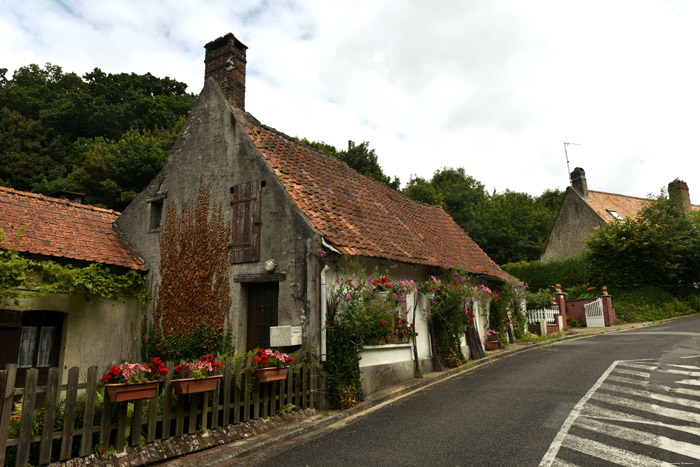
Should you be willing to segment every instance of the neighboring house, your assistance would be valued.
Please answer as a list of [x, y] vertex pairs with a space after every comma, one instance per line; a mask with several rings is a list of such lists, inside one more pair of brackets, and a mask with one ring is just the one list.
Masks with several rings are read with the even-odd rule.
[[[389, 271], [393, 279], [424, 281], [440, 266], [461, 264], [483, 283], [499, 284], [509, 277], [469, 238], [442, 208], [416, 202], [376, 181], [364, 177], [343, 162], [264, 125], [244, 110], [245, 90], [246, 47], [230, 33], [206, 44], [205, 85], [163, 169], [116, 221], [122, 236], [149, 268], [152, 298], [149, 319], [164, 330], [184, 331], [203, 320], [231, 328], [236, 347], [246, 349], [271, 346], [270, 327], [295, 325], [301, 329], [301, 347], [325, 354], [323, 330], [328, 289], [342, 273], [340, 268], [354, 258], [370, 274], [376, 269]], [[388, 345], [380, 354], [365, 352], [362, 365], [367, 392], [413, 375], [410, 346]], [[430, 358], [421, 297], [419, 307], [419, 359], [426, 365]], [[408, 301], [411, 308], [418, 299], [415, 294]]]
[[[584, 170], [576, 167], [571, 174], [571, 186], [567, 187], [564, 197], [554, 224], [542, 251], [540, 259], [546, 261], [557, 259], [562, 259], [581, 253], [585, 248], [585, 239], [593, 233], [595, 228], [603, 225], [608, 222], [619, 220], [629, 217], [634, 218], [650, 199], [590, 190], [588, 188]], [[691, 205], [687, 184], [682, 181], [675, 181], [668, 184], [669, 198], [676, 199], [686, 209], [697, 210], [698, 206]]]
[[[39, 384], [45, 384], [48, 368], [54, 366], [64, 369], [74, 366], [85, 368], [127, 358], [138, 358], [139, 328], [143, 315], [143, 307], [133, 298], [125, 297], [125, 302], [117, 305], [96, 296], [89, 301], [80, 294], [50, 293], [46, 295], [20, 299], [19, 306], [0, 303], [0, 368], [9, 363], [18, 363], [17, 386], [22, 388], [27, 367], [39, 367]], [[80, 204], [79, 199], [61, 199], [0, 187], [0, 228], [4, 234], [6, 247], [13, 248], [15, 240], [20, 240], [16, 250], [34, 259], [48, 259], [62, 264], [69, 263], [78, 266], [101, 262], [118, 270], [144, 270], [143, 264], [132, 255], [119, 239], [112, 227], [118, 216], [117, 212]]]

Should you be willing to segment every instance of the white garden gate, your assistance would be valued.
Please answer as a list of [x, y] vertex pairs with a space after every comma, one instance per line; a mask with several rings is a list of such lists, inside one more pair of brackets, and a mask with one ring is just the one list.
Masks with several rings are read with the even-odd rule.
[[584, 305], [585, 314], [586, 318], [586, 327], [605, 327], [605, 324], [603, 310], [602, 300], [603, 299], [599, 298], [593, 302]]

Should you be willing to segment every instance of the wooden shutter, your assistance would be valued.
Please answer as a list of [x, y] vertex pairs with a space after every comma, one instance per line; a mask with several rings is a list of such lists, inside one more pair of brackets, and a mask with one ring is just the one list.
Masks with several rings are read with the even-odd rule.
[[237, 185], [233, 187], [233, 198], [231, 202], [233, 210], [232, 221], [232, 242], [231, 263], [237, 263], [254, 262], [259, 261], [261, 207], [260, 203], [261, 181], [258, 180]]

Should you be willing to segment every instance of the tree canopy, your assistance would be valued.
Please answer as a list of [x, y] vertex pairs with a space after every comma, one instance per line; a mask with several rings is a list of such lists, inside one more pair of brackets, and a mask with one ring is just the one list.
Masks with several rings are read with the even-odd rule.
[[11, 79], [7, 79], [7, 69], [0, 69], [0, 183], [24, 191], [48, 193], [63, 189], [84, 192], [86, 202], [116, 209], [123, 209], [160, 169], [196, 97], [186, 92], [186, 85], [173, 79], [130, 73], [108, 74], [97, 68], [81, 77], [74, 73], [65, 73], [61, 67], [47, 63], [43, 68], [35, 64], [17, 69]]
[[[43, 67], [33, 64], [17, 69], [9, 79], [5, 69], [0, 68], [0, 184], [21, 190], [50, 194], [61, 189], [85, 193], [84, 202], [117, 210], [123, 210], [161, 169], [196, 98], [187, 92], [185, 84], [169, 78], [158, 78], [150, 74], [106, 73], [97, 68], [83, 76], [63, 71], [61, 67], [48, 63]], [[419, 175], [412, 177], [402, 192], [411, 198], [424, 203], [442, 206], [469, 235], [498, 263], [537, 258], [551, 226], [562, 198], [560, 191], [546, 191], [539, 197], [509, 191], [489, 194], [482, 183], [471, 176], [462, 168], [444, 168], [435, 172], [430, 179]], [[304, 143], [339, 159], [366, 176], [383, 183], [395, 190], [400, 190], [400, 179], [384, 172], [379, 162], [379, 156], [368, 142], [356, 143], [350, 139], [345, 150], [329, 144], [300, 139]]]
[[700, 281], [700, 216], [697, 212], [680, 209], [677, 204], [662, 193], [656, 200], [647, 203], [636, 217], [608, 223], [593, 234], [587, 242], [591, 273], [591, 277], [595, 277], [597, 282], [625, 289], [648, 286], [658, 286], [673, 290], [694, 288]]

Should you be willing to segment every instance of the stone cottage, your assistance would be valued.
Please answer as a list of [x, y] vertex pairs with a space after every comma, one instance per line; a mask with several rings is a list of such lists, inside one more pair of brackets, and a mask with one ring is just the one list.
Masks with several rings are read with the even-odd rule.
[[[124, 359], [138, 359], [140, 323], [144, 312], [143, 307], [134, 297], [126, 296], [119, 304], [97, 297], [91, 297], [89, 301], [81, 294], [53, 292], [42, 296], [29, 296], [20, 299], [18, 304], [0, 302], [0, 369], [9, 363], [18, 363], [17, 386], [22, 387], [27, 368], [35, 367], [39, 369], [39, 385], [45, 384], [49, 367], [69, 368], [73, 366], [84, 368]], [[116, 271], [145, 271], [143, 264], [131, 254], [111, 227], [120, 213], [82, 204], [75, 194], [62, 192], [61, 199], [0, 187], [0, 225], [5, 247], [35, 259], [47, 259], [62, 264], [69, 263], [80, 267], [99, 262]]]
[[[610, 222], [621, 220], [627, 217], [634, 218], [650, 199], [591, 190], [588, 189], [585, 172], [582, 168], [575, 168], [571, 175], [571, 186], [567, 187], [563, 200], [551, 231], [544, 246], [540, 257], [542, 261], [565, 258], [582, 253], [585, 248], [585, 239], [593, 233], [595, 228]], [[688, 187], [685, 182], [678, 180], [668, 184], [669, 196], [682, 205], [684, 209], [698, 210], [700, 206], [691, 205]]]
[[[302, 331], [299, 337], [287, 342], [324, 354], [323, 332], [326, 292], [349, 257], [360, 262], [366, 271], [390, 268], [393, 279], [424, 280], [439, 266], [461, 264], [483, 283], [500, 284], [507, 276], [461, 229], [441, 207], [418, 203], [378, 182], [365, 177], [342, 162], [265, 125], [245, 110], [246, 47], [230, 33], [205, 45], [205, 85], [163, 169], [116, 221], [121, 235], [149, 269], [152, 298], [149, 319], [164, 330], [182, 330], [204, 319], [231, 328], [236, 347], [246, 349], [281, 344], [270, 332], [283, 325]], [[386, 350], [375, 355], [366, 352], [362, 365], [369, 392], [385, 384], [412, 376], [411, 352], [406, 346], [386, 346]], [[418, 358], [428, 361], [430, 356], [426, 341]]]

